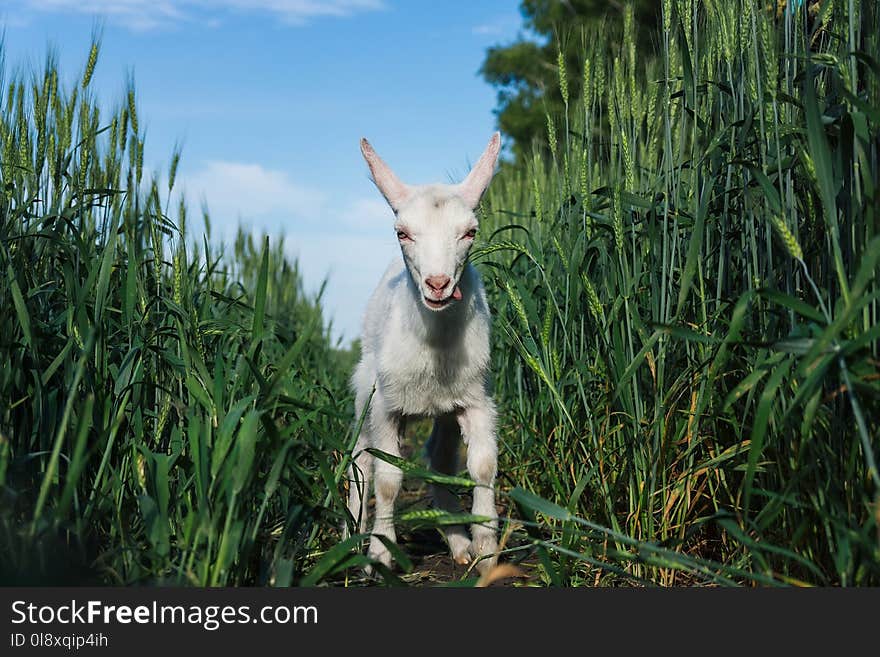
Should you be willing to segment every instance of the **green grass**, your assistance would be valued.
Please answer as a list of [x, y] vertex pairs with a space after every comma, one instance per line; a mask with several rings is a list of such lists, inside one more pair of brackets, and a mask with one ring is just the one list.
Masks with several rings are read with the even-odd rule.
[[[494, 385], [500, 409], [500, 500], [507, 519], [504, 560], [534, 564], [535, 581], [554, 585], [879, 584], [880, 304], [877, 281], [880, 144], [880, 18], [873, 3], [842, 1], [775, 13], [756, 0], [665, 0], [656, 60], [636, 60], [631, 19], [582, 38], [584, 91], [575, 98], [565, 86], [566, 114], [548, 117], [547, 136], [526, 168], [503, 166], [484, 201], [480, 237], [471, 256], [486, 280], [494, 316]], [[5, 581], [276, 585], [360, 582], [360, 536], [338, 545], [344, 514], [342, 477], [352, 445], [352, 404], [347, 382], [355, 354], [332, 347], [318, 299], [305, 295], [297, 268], [284, 259], [282, 244], [256, 243], [244, 233], [226, 249], [186, 232], [186, 207], [170, 207], [179, 153], [163, 176], [145, 176], [134, 88], [109, 114], [89, 86], [97, 47], [75, 86], [64, 88], [51, 57], [42, 72], [0, 83], [0, 313], [0, 573]], [[401, 509], [401, 524], [434, 527], [445, 522], [416, 506]], [[410, 480], [435, 480], [415, 456], [407, 469]], [[404, 571], [411, 565], [404, 546], [398, 556]], [[466, 478], [447, 482], [467, 492]]]
[[712, 580], [858, 585], [880, 583], [878, 532], [878, 337], [878, 160], [880, 137], [877, 60], [878, 15], [867, 3], [829, 2], [808, 20], [803, 9], [776, 17], [754, 1], [664, 3], [661, 58], [646, 65], [633, 55], [631, 20], [620, 35], [586, 37], [583, 95], [570, 99], [565, 116], [548, 116], [548, 134], [527, 170], [502, 170], [488, 196], [487, 243], [473, 256], [489, 278], [496, 316], [495, 369], [504, 426], [501, 471], [506, 478], [581, 517], [534, 534], [557, 557], [547, 576], [560, 583], [642, 580], [663, 584], [694, 582], [694, 568], [645, 562], [644, 548], [603, 531], [585, 531], [586, 520], [635, 540], [655, 544], [714, 565]]
[[102, 110], [88, 84], [97, 46], [79, 83], [64, 90], [52, 59], [37, 76], [13, 78], [2, 86], [2, 195], [0, 199], [0, 305], [5, 315], [0, 343], [0, 550], [4, 580], [19, 581], [167, 582], [201, 584], [286, 584], [299, 580], [317, 538], [339, 523], [340, 455], [348, 449], [347, 355], [331, 348], [318, 300], [305, 295], [298, 270], [284, 259], [282, 244], [256, 243], [241, 232], [229, 251], [220, 251], [206, 239], [186, 239], [186, 207], [169, 208], [178, 159], [173, 153], [165, 189], [143, 173], [144, 137], [138, 126], [134, 88], [110, 115]]

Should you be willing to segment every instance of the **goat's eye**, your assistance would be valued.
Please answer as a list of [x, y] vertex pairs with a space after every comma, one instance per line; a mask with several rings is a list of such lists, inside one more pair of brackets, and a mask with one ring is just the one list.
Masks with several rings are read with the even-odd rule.
[[398, 230], [397, 235], [398, 239], [402, 241], [411, 240], [411, 238], [406, 232], [402, 230]]
[[477, 228], [473, 228], [468, 231], [467, 231], [463, 237], [463, 239], [473, 239], [475, 236], [477, 232]]

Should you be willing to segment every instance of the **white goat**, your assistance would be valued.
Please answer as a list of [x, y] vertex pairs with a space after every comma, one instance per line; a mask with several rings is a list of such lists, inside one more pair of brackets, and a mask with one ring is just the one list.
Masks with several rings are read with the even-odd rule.
[[[476, 565], [482, 573], [497, 563], [497, 516], [493, 492], [497, 461], [495, 405], [488, 391], [490, 316], [480, 276], [467, 259], [478, 225], [474, 212], [494, 173], [500, 147], [500, 134], [495, 132], [483, 154], [464, 181], [455, 185], [404, 185], [364, 138], [360, 146], [376, 185], [395, 213], [395, 228], [403, 256], [391, 263], [368, 303], [363, 324], [362, 355], [352, 379], [356, 395], [356, 420], [373, 394], [355, 449], [353, 463], [349, 471], [349, 511], [363, 533], [366, 529], [366, 500], [373, 477], [377, 504], [368, 555], [390, 566], [391, 554], [378, 536], [395, 541], [393, 509], [403, 479], [400, 469], [363, 451], [370, 446], [398, 457], [407, 418], [433, 417], [433, 429], [427, 448], [432, 469], [453, 475], [457, 468], [457, 452], [460, 438], [467, 444], [467, 469], [475, 484], [472, 512], [492, 520], [471, 526], [471, 539], [463, 526], [451, 526], [444, 531], [454, 561], [466, 565], [472, 557], [485, 557]], [[433, 486], [434, 503], [441, 509], [455, 512], [458, 500], [448, 489]]]

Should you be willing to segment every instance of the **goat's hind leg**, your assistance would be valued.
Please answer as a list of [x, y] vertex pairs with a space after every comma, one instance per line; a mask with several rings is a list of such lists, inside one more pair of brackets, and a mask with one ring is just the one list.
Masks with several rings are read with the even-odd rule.
[[[455, 415], [446, 415], [435, 418], [433, 426], [433, 430], [426, 447], [430, 461], [431, 468], [439, 473], [453, 475], [457, 473], [458, 463], [458, 449], [460, 441], [460, 429]], [[460, 564], [467, 564], [470, 560], [469, 553], [471, 542], [463, 524], [444, 527], [444, 534], [454, 561]], [[434, 483], [431, 487], [435, 507], [451, 513], [460, 512], [460, 502], [456, 495], [443, 486]]]

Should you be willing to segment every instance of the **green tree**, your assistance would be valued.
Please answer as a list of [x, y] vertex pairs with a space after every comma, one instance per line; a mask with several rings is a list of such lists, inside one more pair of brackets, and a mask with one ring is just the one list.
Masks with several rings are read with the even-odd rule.
[[[580, 93], [582, 56], [585, 40], [599, 36], [614, 44], [608, 34], [620, 34], [627, 0], [522, 0], [520, 7], [528, 35], [508, 45], [498, 45], [489, 49], [480, 71], [487, 82], [498, 88], [498, 106], [496, 110], [499, 128], [513, 141], [513, 154], [519, 162], [530, 153], [535, 139], [544, 133], [546, 126], [545, 113], [556, 114], [562, 110], [563, 103], [558, 84], [557, 56], [560, 50], [565, 58], [568, 83], [571, 95]], [[655, 0], [632, 0], [638, 37], [637, 49], [650, 54], [654, 49], [651, 34], [655, 35], [660, 13], [659, 3]]]

